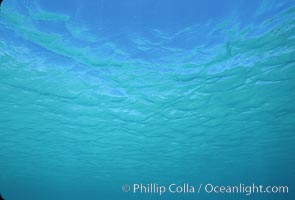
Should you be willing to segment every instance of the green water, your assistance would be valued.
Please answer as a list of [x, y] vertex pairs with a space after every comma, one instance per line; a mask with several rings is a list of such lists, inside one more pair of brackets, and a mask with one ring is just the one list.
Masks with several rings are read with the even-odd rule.
[[[112, 32], [79, 22], [71, 20], [73, 16], [41, 9], [16, 9], [14, 4], [6, 1], [1, 11], [0, 28], [0, 192], [8, 199], [82, 199], [120, 199], [233, 199], [292, 199], [294, 183], [295, 102], [295, 39], [294, 6], [273, 14], [256, 23], [241, 26], [234, 18], [194, 25], [178, 30], [164, 30], [148, 27], [149, 37], [127, 28]], [[192, 184], [209, 183], [224, 185], [244, 184], [289, 185], [290, 194], [259, 194], [252, 196], [239, 195], [189, 194], [181, 195], [133, 194], [121, 192], [121, 185], [135, 183], [182, 184], [188, 182]], [[199, 31], [206, 31], [206, 40], [191, 44], [195, 37], [204, 37]]]

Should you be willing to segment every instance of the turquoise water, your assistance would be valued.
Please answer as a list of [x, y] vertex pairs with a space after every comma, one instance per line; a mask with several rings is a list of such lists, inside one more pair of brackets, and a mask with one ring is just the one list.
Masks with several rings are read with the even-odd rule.
[[[99, 199], [106, 200], [125, 199], [294, 199], [295, 159], [295, 5], [294, 1], [237, 1], [143, 0], [51, 1], [47, 0], [31, 1], [3, 0], [0, 17], [0, 192], [6, 200]], [[187, 183], [198, 186], [202, 184], [229, 185], [247, 184], [282, 185], [289, 187], [289, 194], [209, 194], [203, 191], [197, 194], [148, 194], [123, 192], [121, 188], [124, 184], [132, 185], [136, 183], [166, 185]]]

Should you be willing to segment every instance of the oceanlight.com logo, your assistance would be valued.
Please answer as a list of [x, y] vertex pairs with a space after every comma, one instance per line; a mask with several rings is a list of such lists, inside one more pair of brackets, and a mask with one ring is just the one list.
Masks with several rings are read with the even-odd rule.
[[166, 193], [175, 194], [198, 194], [202, 193], [213, 194], [243, 194], [247, 196], [254, 194], [288, 194], [289, 190], [288, 186], [270, 186], [258, 185], [254, 183], [250, 185], [243, 184], [241, 183], [237, 185], [216, 185], [209, 183], [204, 184], [194, 185], [188, 183], [178, 184], [173, 183], [168, 185], [162, 185], [155, 183], [144, 184], [140, 183], [129, 185], [125, 183], [122, 187], [122, 191], [126, 193], [128, 192], [136, 194], [153, 194], [161, 196]]

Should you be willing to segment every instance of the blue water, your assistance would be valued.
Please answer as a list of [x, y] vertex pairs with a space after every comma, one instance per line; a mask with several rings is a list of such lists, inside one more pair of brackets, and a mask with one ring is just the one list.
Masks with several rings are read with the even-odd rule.
[[[84, 200], [175, 199], [276, 199], [294, 199], [295, 160], [295, 2], [291, 0], [228, 0], [224, 1], [212, 0], [57, 0], [4, 0], [0, 12], [0, 192], [6, 200]], [[135, 183], [164, 185], [189, 183], [196, 186], [209, 183], [217, 185], [260, 184], [265, 185], [288, 186], [289, 194], [209, 194], [205, 192], [190, 194], [150, 194], [123, 192], [121, 188], [125, 183], [132, 187]]]

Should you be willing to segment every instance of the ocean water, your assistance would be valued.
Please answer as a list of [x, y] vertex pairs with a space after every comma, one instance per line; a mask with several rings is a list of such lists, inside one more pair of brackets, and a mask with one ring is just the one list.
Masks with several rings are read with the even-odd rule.
[[[71, 0], [52, 1], [48, 0], [3, 0], [0, 13], [0, 192], [6, 200], [84, 200], [180, 199], [294, 199], [295, 159], [295, 3], [291, 0], [228, 0], [224, 1], [210, 0]], [[222, 186], [249, 185], [254, 184], [266, 186], [288, 186], [288, 193], [219, 193], [204, 191], [207, 184]], [[134, 190], [135, 184], [163, 186], [167, 189], [165, 193]], [[167, 190], [170, 184], [195, 186], [195, 193], [184, 192], [174, 193]], [[121, 187], [127, 183], [131, 191], [124, 192]]]

